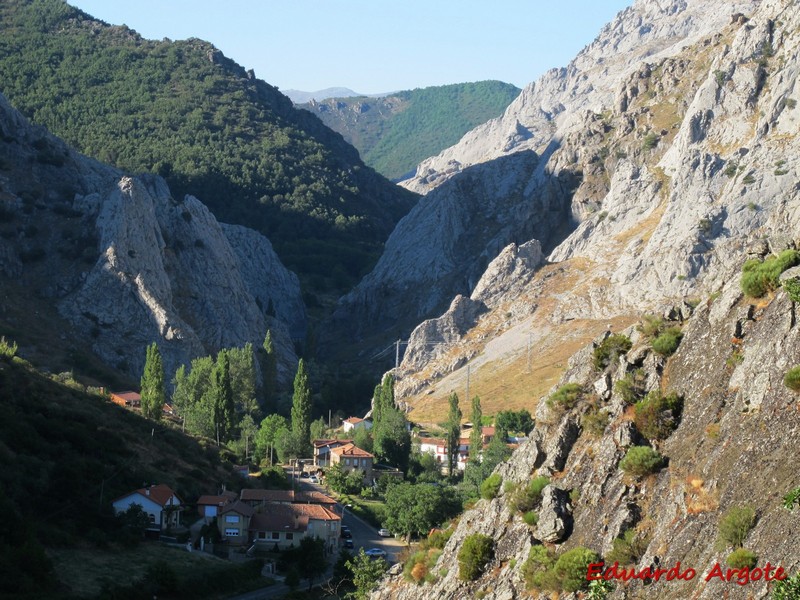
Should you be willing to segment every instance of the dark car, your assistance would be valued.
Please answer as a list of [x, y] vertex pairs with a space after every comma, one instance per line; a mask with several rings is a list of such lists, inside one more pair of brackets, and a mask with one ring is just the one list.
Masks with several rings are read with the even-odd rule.
[[343, 542], [343, 547], [347, 549], [352, 549], [354, 548], [354, 544], [352, 539], [345, 539], [344, 544]]
[[302, 472], [300, 475], [301, 478], [308, 478], [310, 477], [309, 473], [305, 472]]
[[352, 534], [350, 530], [348, 529], [342, 528], [341, 535], [342, 538], [348, 539], [352, 539]]

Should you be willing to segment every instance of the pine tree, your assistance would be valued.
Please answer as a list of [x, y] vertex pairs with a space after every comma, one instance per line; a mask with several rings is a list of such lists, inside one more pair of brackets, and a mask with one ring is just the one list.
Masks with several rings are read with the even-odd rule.
[[140, 381], [141, 391], [141, 406], [143, 415], [149, 418], [157, 420], [161, 418], [163, 406], [165, 402], [165, 378], [163, 364], [157, 344], [154, 342], [146, 349], [146, 359], [143, 374]]
[[472, 429], [470, 437], [470, 449], [469, 454], [470, 460], [474, 462], [479, 461], [479, 457], [482, 450], [483, 437], [482, 436], [482, 410], [479, 396], [475, 396], [472, 401], [472, 414], [471, 412]]
[[456, 393], [452, 393], [449, 399], [449, 411], [446, 426], [447, 457], [448, 465], [448, 475], [453, 479], [456, 473], [458, 461], [458, 454], [460, 443], [460, 433], [462, 413], [459, 407], [459, 401]]
[[296, 375], [294, 381], [294, 389], [292, 401], [291, 416], [291, 423], [292, 433], [301, 441], [303, 445], [310, 445], [310, 430], [312, 405], [311, 396], [308, 379], [303, 359], [300, 359]]

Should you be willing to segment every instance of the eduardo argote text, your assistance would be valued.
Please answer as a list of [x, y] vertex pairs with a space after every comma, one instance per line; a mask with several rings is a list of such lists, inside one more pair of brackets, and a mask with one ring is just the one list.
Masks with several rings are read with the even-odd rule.
[[[617, 561], [612, 566], [606, 567], [605, 563], [600, 562], [588, 564], [586, 579], [590, 581], [599, 580], [609, 581], [614, 580], [626, 582], [632, 580], [670, 581], [677, 580], [688, 581], [693, 579], [698, 575], [694, 568], [682, 568], [680, 561], [670, 568], [657, 568], [647, 567], [638, 571], [634, 568], [621, 568]], [[706, 582], [717, 580], [724, 582], [732, 582], [742, 586], [758, 581], [781, 581], [788, 578], [782, 566], [774, 566], [768, 561], [764, 567], [723, 568], [717, 561], [703, 577]]]

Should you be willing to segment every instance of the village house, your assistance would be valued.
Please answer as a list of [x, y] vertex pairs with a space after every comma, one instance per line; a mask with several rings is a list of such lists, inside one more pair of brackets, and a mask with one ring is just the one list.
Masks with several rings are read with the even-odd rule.
[[254, 489], [243, 489], [240, 494], [241, 501], [253, 508], [259, 510], [278, 504], [317, 504], [332, 509], [336, 503], [334, 499], [320, 492], [312, 491], [276, 490]]
[[270, 505], [262, 512], [255, 512], [250, 521], [250, 539], [255, 543], [269, 549], [276, 546], [280, 549], [286, 549], [299, 544], [304, 537], [316, 537], [323, 540], [326, 553], [334, 552], [338, 546], [341, 530], [340, 525], [341, 517], [323, 505], [315, 504], [297, 504], [278, 504]]
[[140, 394], [134, 391], [125, 391], [121, 392], [110, 392], [110, 400], [114, 403], [124, 407], [135, 408], [141, 408], [141, 398]]
[[353, 440], [349, 439], [345, 440], [329, 439], [321, 439], [312, 441], [313, 449], [314, 466], [319, 467], [326, 467], [330, 465], [330, 450], [333, 448], [339, 447], [352, 442]]
[[224, 491], [219, 495], [204, 495], [199, 498], [197, 502], [198, 513], [204, 518], [207, 523], [219, 515], [219, 511], [221, 508], [237, 499], [237, 493], [230, 491]]
[[233, 546], [240, 546], [248, 543], [250, 538], [249, 533], [252, 519], [255, 514], [255, 510], [250, 506], [239, 499], [222, 507], [217, 520], [217, 526], [223, 539]]
[[171, 528], [180, 527], [181, 521], [182, 501], [170, 487], [164, 484], [160, 484], [138, 489], [118, 498], [112, 502], [115, 514], [119, 514], [126, 511], [134, 504], [139, 505], [148, 516], [150, 524], [149, 529], [162, 531]]
[[343, 431], [346, 433], [355, 431], [357, 429], [362, 428], [368, 431], [372, 428], [372, 421], [368, 419], [364, 419], [356, 417], [351, 417], [342, 421]]
[[364, 474], [363, 480], [365, 485], [371, 485], [373, 477], [373, 465], [374, 457], [371, 453], [359, 448], [353, 444], [349, 443], [337, 448], [330, 449], [330, 462], [331, 466], [338, 464], [342, 466], [345, 471], [351, 471], [357, 469], [361, 470]]

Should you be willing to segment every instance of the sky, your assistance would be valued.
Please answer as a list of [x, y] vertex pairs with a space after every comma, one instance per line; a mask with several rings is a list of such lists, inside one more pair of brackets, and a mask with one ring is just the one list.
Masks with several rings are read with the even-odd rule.
[[316, 91], [331, 87], [347, 87], [363, 95], [449, 84], [495, 79], [523, 87], [551, 68], [565, 66], [621, 10], [632, 3], [628, 0], [270, 0], [66, 0], [73, 6], [112, 25], [124, 24], [148, 39], [186, 39], [192, 37], [207, 40], [246, 69], [254, 69], [257, 77], [283, 90]]

